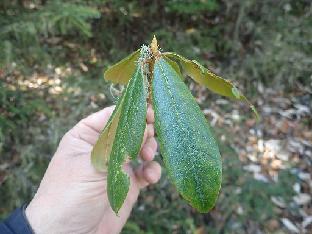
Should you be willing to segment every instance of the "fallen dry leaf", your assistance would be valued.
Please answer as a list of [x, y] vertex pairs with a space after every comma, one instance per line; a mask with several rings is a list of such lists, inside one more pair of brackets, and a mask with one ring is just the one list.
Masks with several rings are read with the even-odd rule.
[[293, 197], [294, 202], [299, 205], [304, 205], [308, 204], [311, 200], [311, 196], [309, 194], [305, 193], [301, 193]]
[[293, 233], [300, 233], [300, 231], [297, 226], [288, 219], [286, 218], [281, 218], [281, 221], [288, 230]]

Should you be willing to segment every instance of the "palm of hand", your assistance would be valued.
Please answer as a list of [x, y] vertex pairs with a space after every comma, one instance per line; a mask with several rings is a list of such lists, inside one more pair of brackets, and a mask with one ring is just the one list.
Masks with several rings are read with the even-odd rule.
[[119, 213], [119, 217], [113, 212], [109, 204], [106, 191], [106, 173], [101, 173], [96, 171], [91, 164], [90, 158], [92, 149], [98, 137], [101, 130], [108, 120], [113, 110], [113, 106], [93, 114], [79, 122], [76, 126], [65, 135], [61, 141], [57, 151], [51, 161], [38, 190], [34, 198], [26, 209], [26, 214], [32, 227], [36, 233], [119, 233], [126, 221], [139, 194], [140, 189], [159, 180], [160, 176], [160, 165], [153, 161], [157, 146], [154, 136], [153, 122], [154, 120], [152, 108], [148, 108], [147, 121], [147, 127], [145, 133], [140, 155], [144, 162], [138, 167], [134, 171], [128, 162], [123, 167], [130, 177], [130, 188], [124, 204]]

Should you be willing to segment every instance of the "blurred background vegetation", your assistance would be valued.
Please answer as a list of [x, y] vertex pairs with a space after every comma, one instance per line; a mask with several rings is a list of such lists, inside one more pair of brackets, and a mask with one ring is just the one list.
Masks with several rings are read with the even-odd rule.
[[224, 180], [221, 194], [215, 209], [207, 214], [199, 214], [186, 204], [175, 191], [174, 187], [167, 181], [164, 170], [161, 182], [144, 191], [123, 233], [308, 233], [312, 228], [311, 182], [312, 164], [311, 100], [312, 34], [312, 5], [310, 0], [261, 0], [160, 0], [156, 1], [140, 0], [118, 0], [114, 1], [96, 0], [1, 0], [0, 7], [0, 218], [5, 217], [10, 211], [31, 199], [54, 152], [62, 135], [82, 117], [116, 102], [116, 98], [111, 91], [109, 83], [103, 80], [103, 70], [143, 44], [149, 42], [155, 34], [163, 51], [175, 51], [191, 59], [195, 59], [224, 77], [233, 80], [251, 99], [262, 115], [262, 121], [256, 124], [246, 106], [212, 95], [206, 90], [187, 80], [188, 84], [215, 130], [221, 149], [224, 165]]

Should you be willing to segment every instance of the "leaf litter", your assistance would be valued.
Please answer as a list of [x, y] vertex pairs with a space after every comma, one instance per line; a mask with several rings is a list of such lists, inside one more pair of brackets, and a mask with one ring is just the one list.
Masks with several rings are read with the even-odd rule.
[[[303, 100], [307, 93], [311, 93], [311, 90], [303, 89], [298, 89], [288, 93], [276, 92], [270, 88], [262, 86], [261, 92], [257, 96], [257, 108], [263, 119], [258, 123], [249, 115], [245, 107], [238, 103], [230, 103], [223, 98], [219, 98], [212, 102], [208, 94], [203, 93], [197, 85], [192, 85], [195, 97], [200, 96], [201, 104], [204, 108], [204, 113], [211, 122], [211, 125], [220, 128], [226, 128], [230, 139], [227, 139], [234, 149], [243, 165], [244, 173], [251, 173], [253, 179], [275, 185], [279, 180], [279, 172], [288, 170], [298, 179], [292, 184], [286, 184], [291, 187], [294, 193], [291, 200], [286, 200], [280, 196], [271, 196], [272, 205], [276, 209], [275, 214], [279, 219], [273, 219], [268, 221], [269, 227], [271, 223], [274, 227], [274, 231], [282, 229], [286, 230], [291, 233], [311, 233], [312, 227], [312, 204], [311, 200], [312, 188], [312, 123], [311, 119], [312, 113], [312, 104]], [[207, 102], [209, 98], [209, 106], [205, 106]], [[234, 110], [232, 113], [226, 110]]]

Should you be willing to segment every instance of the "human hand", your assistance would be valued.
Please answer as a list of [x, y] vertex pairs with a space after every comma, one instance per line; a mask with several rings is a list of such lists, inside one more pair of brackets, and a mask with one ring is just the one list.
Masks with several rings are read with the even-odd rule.
[[83, 119], [78, 124], [65, 134], [61, 141], [57, 150], [51, 161], [35, 196], [26, 209], [26, 215], [31, 226], [36, 234], [46, 233], [50, 234], [105, 233], [119, 233], [126, 222], [129, 216], [133, 206], [137, 199], [141, 189], [150, 184], [156, 183], [160, 179], [161, 171], [161, 167], [157, 162], [153, 161], [157, 148], [157, 143], [154, 137], [154, 114], [151, 107], [148, 108], [147, 115], [147, 126], [144, 135], [143, 143], [140, 153], [140, 157], [143, 161], [139, 167], [133, 170], [128, 161], [123, 167], [130, 177], [130, 188], [126, 199], [117, 216], [110, 207], [106, 191], [107, 173], [102, 173], [95, 170], [91, 163], [91, 151], [100, 133], [104, 127], [113, 111], [114, 106], [106, 108]]

